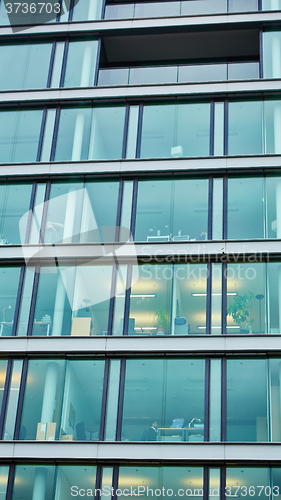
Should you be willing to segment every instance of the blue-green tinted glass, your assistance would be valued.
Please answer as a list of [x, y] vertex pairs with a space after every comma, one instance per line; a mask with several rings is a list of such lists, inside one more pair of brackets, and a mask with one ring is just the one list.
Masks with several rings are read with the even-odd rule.
[[182, 6], [181, 15], [199, 15], [206, 14], [227, 13], [227, 0], [190, 0], [188, 1], [182, 1]]
[[187, 491], [187, 495], [193, 499], [199, 497], [199, 499], [203, 497], [203, 467], [168, 467], [140, 466], [136, 467], [130, 466], [120, 466], [119, 471], [118, 486], [122, 491], [125, 489], [124, 495], [120, 495], [120, 500], [125, 500], [126, 496], [126, 488], [134, 488], [137, 484], [140, 488], [140, 492], [143, 498], [150, 498], [151, 491], [156, 492], [157, 496], [162, 499], [167, 496], [172, 496], [172, 491], [176, 497], [176, 493], [180, 490]]
[[245, 359], [234, 359], [232, 360], [227, 360], [227, 420], [226, 424], [227, 432], [227, 441], [238, 441], [245, 442], [268, 441], [267, 404], [266, 363], [265, 359], [253, 359], [249, 360]]
[[[3, 400], [5, 383], [6, 379], [7, 361], [8, 360], [0, 360], [0, 412], [2, 409], [2, 404]], [[0, 495], [0, 499], [2, 500], [1, 497]]]
[[229, 117], [228, 140], [228, 155], [236, 155], [253, 154], [255, 155], [262, 154], [263, 150], [262, 143], [262, 101], [246, 101], [244, 102], [230, 102], [228, 107]]
[[269, 31], [267, 32], [263, 32], [263, 77], [267, 79], [272, 78], [281, 78], [281, 62], [280, 58], [281, 40], [281, 31]]
[[264, 117], [265, 125], [264, 123], [265, 146], [265, 154], [281, 154], [281, 144], [280, 140], [281, 126], [281, 100], [264, 100]]
[[20, 267], [0, 267], [0, 311], [1, 316], [0, 325], [0, 336], [12, 336], [13, 325], [15, 318], [16, 299], [17, 299], [19, 281], [20, 273]]
[[49, 359], [40, 359], [38, 360], [29, 360], [27, 377], [24, 398], [19, 438], [21, 440], [52, 441], [57, 440], [59, 433], [59, 425], [62, 401], [65, 361], [58, 359], [51, 360]]
[[55, 156], [55, 160], [59, 161], [70, 160], [78, 161], [88, 159], [90, 135], [92, 112], [92, 108], [75, 108], [71, 109], [61, 109], [58, 133]]
[[29, 500], [33, 498], [41, 498], [45, 500], [52, 500], [53, 496], [54, 476], [55, 467], [51, 465], [16, 465], [14, 482], [12, 494], [12, 500]]
[[248, 12], [257, 11], [258, 9], [258, 0], [247, 0], [247, 2], [244, 2], [244, 0], [229, 0], [229, 6], [228, 11], [231, 12]]
[[0, 184], [0, 245], [16, 244], [25, 243], [27, 219], [27, 216], [23, 217], [29, 211], [31, 196], [32, 184]]
[[279, 334], [281, 331], [281, 312], [280, 308], [281, 294], [281, 290], [280, 286], [281, 282], [281, 262], [271, 262], [267, 264], [268, 288], [268, 326], [268, 333], [275, 334]]
[[24, 111], [0, 111], [0, 162], [22, 162], [35, 161], [37, 154], [43, 110], [26, 110]]
[[144, 106], [142, 131], [141, 146], [141, 157], [146, 158], [192, 156], [205, 156], [209, 154], [210, 134], [210, 106], [207, 102], [203, 104], [161, 105], [157, 106]]
[[75, 2], [75, 5], [73, 9], [73, 15], [72, 20], [73, 22], [78, 21], [97, 20], [101, 19], [102, 7], [103, 3], [102, 0], [84, 0]]
[[122, 440], [137, 441], [204, 441], [204, 390], [205, 364], [204, 360], [198, 359], [162, 360], [137, 359], [126, 361], [124, 400], [122, 434]]
[[269, 491], [271, 491], [270, 484], [269, 468], [265, 467], [226, 467], [226, 492], [227, 497], [235, 496], [249, 500], [253, 497], [257, 496], [263, 500], [267, 500], [270, 495]]
[[97, 467], [90, 465], [76, 465], [72, 466], [68, 465], [61, 465], [57, 467], [57, 473], [55, 490], [56, 494], [55, 499], [59, 500], [59, 498], [64, 499], [70, 499], [74, 496], [78, 496], [75, 494], [80, 491], [82, 496], [84, 494], [83, 490], [86, 490], [88, 497], [92, 496], [93, 498], [95, 495], [95, 491], [96, 471]]
[[253, 178], [236, 178], [228, 179], [228, 196], [227, 219], [227, 237], [230, 239], [239, 239], [264, 238], [264, 205], [263, 182], [263, 178]]
[[87, 41], [79, 41], [77, 42], [71, 41], [69, 45], [67, 57], [67, 62], [64, 83], [64, 87], [88, 87], [94, 85], [98, 44], [98, 40], [89, 40]]
[[69, 361], [67, 367], [65, 393], [64, 401], [62, 411], [62, 416], [60, 434], [60, 439], [63, 441], [69, 440], [88, 441], [99, 441], [101, 416], [101, 407], [103, 390], [104, 368], [105, 363], [104, 360], [84, 360], [79, 361]]
[[281, 468], [277, 467], [273, 467], [271, 468], [272, 482], [272, 486], [274, 489], [273, 491], [274, 497], [276, 500], [280, 500], [281, 494]]
[[262, 334], [267, 333], [266, 324], [266, 310], [265, 287], [265, 265], [262, 263], [244, 263], [228, 264], [227, 269], [227, 332], [231, 334]]
[[0, 475], [1, 479], [0, 488], [0, 500], [5, 500], [6, 498], [6, 494], [8, 481], [9, 473], [9, 466], [1, 466], [0, 469]]
[[91, 136], [89, 151], [89, 159], [98, 160], [103, 160], [117, 159], [122, 157], [122, 153], [125, 118], [125, 106], [119, 107], [105, 107], [99, 108], [97, 107], [93, 109]]

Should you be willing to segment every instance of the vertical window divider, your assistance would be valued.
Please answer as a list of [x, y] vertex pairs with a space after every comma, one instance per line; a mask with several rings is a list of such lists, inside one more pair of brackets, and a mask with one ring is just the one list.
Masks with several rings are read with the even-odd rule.
[[271, 388], [270, 373], [269, 369], [270, 367], [269, 362], [269, 358], [267, 357], [265, 361], [266, 361], [266, 375], [267, 395], [267, 420], [268, 424], [267, 433], [267, 440], [268, 442], [272, 442], [272, 431], [271, 412]]
[[220, 481], [221, 485], [220, 492], [220, 500], [225, 500], [226, 498], [225, 492], [226, 484], [226, 468], [225, 466], [221, 466], [220, 475]]
[[111, 500], [117, 500], [117, 495], [116, 493], [118, 485], [119, 473], [119, 465], [114, 465], [113, 472], [113, 479], [112, 484], [113, 490], [113, 494], [111, 498]]
[[98, 39], [98, 46], [97, 53], [96, 64], [94, 77], [93, 86], [97, 86], [98, 82], [99, 70], [100, 61], [101, 51], [101, 47], [102, 39], [100, 36]]
[[[210, 394], [210, 358], [206, 358], [205, 363], [205, 395], [204, 416], [204, 441], [209, 441], [209, 414]], [[204, 500], [204, 496], [203, 499]]]
[[15, 472], [15, 464], [11, 463], [13, 464], [10, 464], [9, 471], [8, 479], [6, 496], [6, 500], [11, 500], [12, 496], [13, 488], [14, 484]]
[[58, 131], [59, 123], [61, 108], [57, 106], [55, 121], [53, 135], [52, 144], [51, 146], [50, 161], [54, 161], [56, 145], [57, 141]]
[[266, 183], [267, 179], [265, 174], [263, 172], [262, 181], [262, 187], [263, 207], [263, 238], [268, 238], [268, 234], [267, 217], [267, 202]]
[[60, 87], [61, 89], [64, 85], [64, 84], [66, 69], [67, 61], [69, 46], [69, 40], [68, 38], [65, 42], [65, 46], [64, 51], [62, 63], [61, 75], [60, 82]]
[[206, 334], [211, 334], [211, 326], [212, 322], [211, 321], [212, 301], [212, 294], [211, 296], [212, 288], [212, 262], [208, 262], [207, 265], [207, 286], [206, 313]]
[[262, 11], [262, 0], [258, 0], [258, 11]]
[[102, 474], [103, 470], [102, 465], [98, 464], [97, 465], [96, 477], [95, 490], [95, 500], [100, 500], [100, 495], [101, 497], [99, 490], [101, 490], [102, 482]]
[[40, 272], [40, 266], [38, 263], [35, 268], [35, 275], [33, 284], [32, 295], [31, 303], [30, 308], [29, 320], [28, 321], [27, 336], [31, 336], [32, 334], [33, 325], [35, 310], [36, 301], [38, 289], [39, 280]]
[[52, 498], [55, 498], [56, 489], [57, 485], [58, 470], [58, 466], [56, 463], [54, 466], [54, 476], [52, 492]]
[[56, 41], [53, 41], [51, 54], [50, 61], [49, 70], [47, 80], [47, 88], [50, 88], [51, 84], [52, 77], [54, 64], [56, 48]]
[[268, 266], [268, 260], [264, 262], [265, 270], [265, 326], [266, 330], [265, 333], [267, 334], [271, 333], [269, 332], [270, 322], [270, 318], [269, 299], [269, 285]]
[[225, 175], [223, 179], [223, 239], [226, 240], [227, 238], [227, 229], [228, 201], [228, 177]]
[[143, 121], [143, 104], [140, 104], [139, 109], [139, 115], [138, 124], [137, 137], [136, 154], [136, 158], [140, 158], [141, 144], [142, 125]]
[[[259, 46], [260, 50], [259, 67], [259, 75], [260, 79], [263, 79], [264, 77], [263, 62], [264, 64], [263, 57], [263, 31], [261, 26], [260, 25], [259, 36]], [[261, 1], [262, 0], [259, 0], [259, 4]], [[259, 10], [262, 10], [260, 7]]]
[[44, 135], [46, 123], [47, 115], [47, 108], [45, 107], [43, 111], [42, 119], [41, 124], [40, 132], [39, 137], [38, 147], [37, 151], [36, 162], [40, 162], [42, 150]]
[[28, 244], [29, 242], [30, 234], [31, 230], [32, 222], [33, 211], [34, 207], [38, 183], [35, 181], [33, 184], [32, 188], [31, 197], [30, 201], [28, 218], [26, 232], [25, 238], [25, 242], [23, 243]]
[[214, 129], [215, 111], [215, 104], [214, 100], [211, 100], [210, 105], [210, 145], [209, 154], [210, 156], [214, 156]]
[[107, 335], [112, 335], [114, 317], [115, 301], [116, 286], [117, 278], [117, 267], [118, 265], [116, 257], [114, 255], [113, 267], [112, 271], [111, 290], [110, 296], [109, 311], [108, 324]]
[[121, 358], [120, 375], [119, 389], [118, 402], [117, 422], [116, 431], [116, 441], [121, 441], [122, 425], [123, 406], [124, 400], [124, 394], [125, 378], [126, 362], [126, 358]]
[[203, 500], [208, 500], [209, 496], [208, 494], [209, 490], [209, 466], [204, 466], [203, 471]]
[[227, 264], [226, 262], [222, 262], [222, 333], [224, 336], [227, 332], [226, 328], [226, 324], [227, 300]]
[[133, 191], [132, 202], [131, 222], [131, 232], [133, 239], [135, 238], [135, 234], [136, 218], [137, 203], [138, 185], [138, 179], [134, 179]]
[[208, 240], [212, 240], [213, 235], [212, 235], [213, 215], [213, 177], [210, 176], [209, 179], [208, 201], [208, 230], [207, 228], [208, 234]]
[[14, 436], [14, 440], [18, 440], [19, 438], [21, 420], [23, 407], [25, 389], [26, 385], [28, 366], [28, 359], [26, 356], [23, 361], [22, 371], [21, 378], [19, 393], [19, 397], [18, 402], [16, 418], [15, 425]]
[[101, 415], [101, 423], [100, 428], [99, 441], [104, 441], [105, 426], [106, 412], [107, 403], [108, 387], [109, 376], [110, 366], [110, 359], [106, 358], [105, 361], [104, 377], [103, 388], [102, 400]]
[[228, 100], [225, 100], [224, 105], [224, 156], [227, 156], [228, 154]]
[[126, 157], [127, 145], [128, 133], [128, 129], [130, 110], [130, 105], [128, 104], [127, 103], [125, 113], [124, 132], [123, 138], [122, 153], [122, 159], [125, 159]]
[[221, 441], [224, 442], [226, 441], [226, 401], [227, 393], [226, 380], [227, 372], [226, 361], [226, 357], [222, 358], [222, 370], [221, 381], [222, 385], [221, 389]]
[[107, 0], [103, 0], [102, 2], [101, 15], [101, 19], [102, 21], [105, 17], [106, 1]]
[[47, 216], [48, 208], [49, 196], [50, 198], [51, 183], [49, 180], [46, 184], [46, 187], [44, 201], [44, 205], [43, 209], [41, 226], [39, 240], [39, 244], [44, 243], [44, 239], [46, 226]]
[[77, 2], [75, 4], [75, 0], [70, 0], [70, 6], [69, 11], [68, 22], [71, 22], [73, 18], [73, 12], [75, 5]]
[[14, 319], [12, 331], [12, 336], [16, 336], [17, 329], [19, 316], [20, 307], [22, 296], [24, 279], [25, 275], [25, 266], [23, 265], [21, 266], [20, 277], [19, 282], [17, 295], [15, 309]]
[[56, 18], [56, 22], [60, 22], [61, 13], [62, 7], [62, 2], [63, 4], [62, 0], [58, 0], [59, 6], [60, 4], [60, 9], [58, 13], [57, 14]]
[[3, 437], [3, 433], [7, 408], [8, 398], [11, 381], [12, 370], [13, 364], [13, 360], [14, 359], [10, 358], [8, 360], [6, 374], [5, 382], [4, 387], [2, 403], [2, 407], [0, 417], [0, 438], [2, 441]]
[[127, 267], [127, 277], [126, 284], [125, 299], [124, 316], [123, 331], [123, 335], [128, 335], [129, 318], [130, 306], [131, 285], [132, 275], [132, 265], [130, 262]]

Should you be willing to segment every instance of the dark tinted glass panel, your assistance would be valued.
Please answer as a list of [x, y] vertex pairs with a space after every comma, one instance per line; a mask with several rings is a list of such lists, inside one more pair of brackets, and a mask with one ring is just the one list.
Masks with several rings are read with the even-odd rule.
[[138, 360], [127, 360], [126, 367], [122, 434], [122, 440], [137, 441], [203, 441], [204, 423], [204, 360], [185, 360], [181, 359], [175, 360]]

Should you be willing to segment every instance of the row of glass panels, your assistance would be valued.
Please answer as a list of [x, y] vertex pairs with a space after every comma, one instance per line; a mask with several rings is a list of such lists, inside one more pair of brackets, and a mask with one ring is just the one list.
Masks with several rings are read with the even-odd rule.
[[[63, 263], [58, 262], [58, 267], [42, 267], [35, 272], [35, 268], [26, 268], [23, 285], [19, 288], [20, 267], [0, 267], [0, 310], [1, 314], [0, 329], [0, 336], [18, 335], [49, 336], [69, 335], [73, 336], [108, 335], [148, 335], [229, 334], [280, 334], [281, 330], [281, 266], [280, 262], [257, 263], [258, 256], [252, 256], [248, 263], [231, 263], [225, 268], [220, 264], [141, 264], [132, 266], [132, 280], [127, 276], [127, 265], [121, 264], [117, 269], [110, 264], [97, 265], [95, 261], [85, 264], [68, 267]], [[32, 297], [35, 296], [35, 311], [30, 309]], [[207, 290], [210, 281], [211, 293]], [[129, 304], [125, 299], [127, 295]]]
[[[158, 2], [152, 2], [132, 4], [128, 3], [115, 5], [107, 4], [104, 19], [133, 18], [160, 17], [218, 14], [230, 12], [252, 12], [262, 10], [264, 11], [281, 9], [280, 0], [262, 0], [260, 5], [258, 0], [247, 0], [247, 2], [240, 0], [184, 0], [186, 1]], [[63, 9], [55, 10], [52, 3], [51, 8], [45, 10], [53, 15], [46, 16], [47, 22], [71, 22], [102, 20], [103, 16], [103, 6], [105, 2], [101, 0], [81, 0], [77, 2], [63, 1], [62, 4]], [[26, 10], [22, 9], [17, 12], [20, 16], [9, 18], [7, 12], [11, 12], [10, 7], [2, 0], [0, 1], [0, 25], [21, 24], [19, 25], [30, 24], [30, 16], [22, 15]], [[33, 24], [40, 24], [42, 21], [41, 17], [35, 17], [31, 19]], [[59, 12], [56, 17], [55, 12]]]
[[[165, 359], [160, 357], [156, 359], [146, 358], [112, 359], [108, 364], [102, 359], [94, 358], [66, 359], [29, 359], [26, 382], [22, 383], [22, 359], [14, 360], [10, 380], [6, 380], [7, 360], [1, 360], [0, 403], [7, 397], [6, 416], [3, 425], [2, 440], [71, 441], [176, 442], [229, 441], [227, 442], [281, 442], [280, 398], [281, 394], [281, 358], [226, 359], [222, 377], [222, 359], [176, 358]], [[19, 434], [15, 433], [15, 419], [20, 419]], [[206, 393], [209, 389], [209, 404], [206, 408]], [[23, 396], [23, 407], [17, 405]], [[222, 407], [227, 409], [222, 416]], [[123, 367], [125, 372], [123, 381]]]
[[[102, 243], [118, 241], [125, 242], [131, 237], [137, 242], [147, 243], [216, 240], [229, 239], [233, 240], [272, 239], [281, 238], [280, 204], [281, 188], [281, 177], [274, 175], [270, 176], [195, 178], [190, 177], [141, 179], [137, 181], [127, 180], [110, 180], [66, 182], [52, 182], [48, 198], [46, 198], [46, 183], [0, 183], [0, 245], [5, 245], [43, 242], [48, 244], [69, 243]], [[136, 205], [135, 216], [132, 221], [132, 205]], [[31, 198], [35, 190], [34, 205], [31, 207]], [[134, 235], [130, 234], [134, 226]]]
[[[181, 496], [192, 500], [205, 498], [219, 500], [222, 488], [221, 475], [222, 469], [216, 466], [205, 468], [188, 464], [181, 466], [138, 465], [102, 466], [101, 469], [94, 464], [86, 464], [77, 465], [27, 465], [17, 464], [12, 477], [12, 493], [10, 497], [6, 497], [7, 486], [9, 474], [9, 466], [0, 466], [1, 487], [0, 500], [29, 500], [34, 497], [34, 491], [46, 500], [67, 500], [73, 497], [95, 497], [96, 492], [103, 500], [117, 497], [122, 500], [135, 495], [147, 499], [155, 496], [159, 498]], [[226, 498], [233, 496], [242, 496], [247, 500], [252, 497], [264, 500], [280, 499], [281, 485], [281, 469], [277, 466], [226, 466], [225, 471], [225, 488], [223, 494]], [[208, 482], [204, 477], [204, 469], [208, 471]], [[117, 475], [113, 475], [117, 468]]]
[[[212, 103], [208, 102], [179, 104], [145, 104], [139, 121], [139, 105], [130, 106], [129, 120], [125, 130], [126, 106], [113, 106], [73, 108], [63, 108], [57, 111], [59, 116], [58, 131], [55, 126], [56, 109], [49, 109], [43, 115], [43, 109], [0, 111], [0, 163], [20, 162], [51, 161], [110, 160], [125, 157], [131, 159], [138, 157], [144, 159], [186, 157], [205, 157], [210, 155], [221, 156], [225, 154], [236, 155], [280, 154], [280, 130], [281, 102], [277, 100], [228, 102], [228, 118], [225, 123], [225, 102]], [[44, 128], [43, 140], [39, 141], [41, 128]], [[212, 106], [214, 110], [212, 122], [211, 113]], [[54, 128], [56, 132], [53, 144]]]
[[[41, 43], [7, 44], [0, 47], [0, 90], [12, 90], [67, 87], [90, 87], [96, 85], [97, 58], [99, 47], [97, 39], [87, 40], [70, 41], [66, 49], [64, 41]], [[233, 63], [161, 66], [113, 68], [99, 69], [98, 85], [129, 85], [168, 83], [177, 83], [207, 81], [217, 81], [255, 79], [260, 78], [258, 62], [238, 62]], [[263, 32], [263, 77], [268, 79], [273, 78], [281, 78], [281, 62], [280, 58], [281, 38], [281, 32]]]
[[116, 4], [114, 3], [106, 5], [104, 19], [111, 19], [151, 18], [168, 17], [191, 16], [217, 14], [246, 12], [255, 12], [261, 10], [265, 11], [272, 10], [280, 10], [281, 5], [279, 0], [263, 0], [260, 2], [257, 0], [227, 0], [182, 0], [184, 1], [161, 2], [124, 3]]

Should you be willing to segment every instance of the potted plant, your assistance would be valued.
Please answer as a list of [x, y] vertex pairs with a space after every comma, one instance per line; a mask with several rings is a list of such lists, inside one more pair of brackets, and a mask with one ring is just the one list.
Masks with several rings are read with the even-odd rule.
[[250, 314], [248, 310], [251, 304], [251, 302], [254, 298], [254, 294], [249, 291], [244, 296], [239, 295], [235, 296], [234, 302], [228, 306], [227, 311], [227, 315], [231, 316], [237, 325], [241, 325], [245, 323], [243, 330], [243, 332], [240, 326], [240, 333], [252, 333], [252, 324], [254, 323], [254, 319], [250, 317]]
[[160, 309], [156, 314], [155, 316], [155, 320], [157, 327], [157, 333], [161, 334], [165, 334], [166, 333], [167, 325], [167, 317], [164, 309]]

